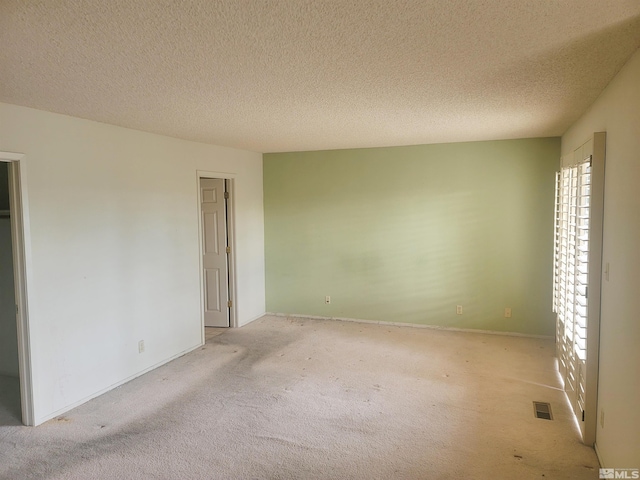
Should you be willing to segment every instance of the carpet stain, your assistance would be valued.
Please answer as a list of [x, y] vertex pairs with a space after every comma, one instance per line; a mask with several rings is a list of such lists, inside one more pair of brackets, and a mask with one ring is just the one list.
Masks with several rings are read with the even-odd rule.
[[[398, 328], [366, 327], [366, 341], [361, 348], [355, 325], [326, 321], [301, 321], [290, 326], [275, 317], [236, 329], [231, 329], [209, 340], [206, 351], [196, 350], [156, 371], [152, 371], [78, 408], [76, 417], [58, 416], [47, 429], [11, 429], [15, 444], [0, 439], [0, 479], [38, 480], [104, 478], [236, 478], [311, 479], [332, 478], [413, 480], [420, 478], [518, 478], [522, 480], [545, 477], [540, 471], [568, 472], [566, 476], [550, 474], [553, 478], [592, 479], [594, 467], [587, 466], [591, 457], [596, 470], [595, 453], [585, 448], [574, 448], [557, 461], [541, 460], [531, 445], [542, 427], [533, 422], [525, 423], [521, 430], [509, 428], [524, 417], [506, 410], [503, 418], [494, 419], [497, 431], [487, 427], [468, 403], [473, 398], [480, 410], [493, 408], [497, 399], [506, 401], [502, 391], [513, 386], [502, 378], [510, 375], [511, 364], [530, 372], [529, 363], [521, 364], [505, 356], [496, 375], [492, 351], [512, 339], [471, 337]], [[476, 354], [468, 354], [467, 361], [457, 353], [453, 364], [442, 347], [444, 337], [451, 344], [457, 337]], [[576, 445], [571, 424], [551, 438], [559, 445]], [[517, 466], [503, 456], [509, 449], [521, 464]], [[441, 377], [450, 375], [465, 386], [444, 382]], [[527, 398], [540, 387], [526, 382]], [[539, 367], [536, 355], [526, 355], [527, 362]], [[466, 455], [458, 464], [454, 455], [458, 449]], [[531, 353], [537, 339], [524, 342]], [[526, 463], [517, 451], [530, 451]], [[391, 339], [378, 333], [396, 332]], [[476, 372], [488, 372], [478, 382]], [[479, 347], [490, 342], [491, 348]]]

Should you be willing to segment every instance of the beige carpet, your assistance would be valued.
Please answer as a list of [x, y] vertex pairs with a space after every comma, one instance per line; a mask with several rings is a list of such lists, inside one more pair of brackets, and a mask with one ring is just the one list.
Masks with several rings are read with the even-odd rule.
[[[599, 467], [593, 450], [581, 444], [554, 371], [553, 342], [548, 340], [342, 322], [265, 317], [241, 329], [231, 329], [208, 339], [206, 346], [36, 428], [0, 425], [0, 479], [484, 479], [597, 479]], [[534, 418], [532, 400], [551, 402], [555, 419], [551, 421]]]

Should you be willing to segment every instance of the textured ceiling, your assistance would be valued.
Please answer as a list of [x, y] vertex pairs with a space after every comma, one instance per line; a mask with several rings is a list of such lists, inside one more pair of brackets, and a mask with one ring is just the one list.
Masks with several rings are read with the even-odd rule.
[[416, 144], [561, 135], [587, 108], [640, 44], [640, 1], [634, 0], [223, 0], [0, 0], [0, 101], [46, 110], [186, 139], [265, 152]]

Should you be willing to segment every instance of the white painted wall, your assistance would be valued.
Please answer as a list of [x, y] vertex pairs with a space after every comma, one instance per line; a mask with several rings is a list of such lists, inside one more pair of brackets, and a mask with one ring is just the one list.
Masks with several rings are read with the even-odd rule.
[[603, 282], [601, 320], [598, 416], [603, 409], [605, 413], [604, 428], [598, 423], [596, 446], [605, 468], [640, 468], [640, 294], [640, 197], [638, 193], [640, 184], [640, 49], [634, 55], [585, 114], [562, 136], [562, 153], [566, 154], [589, 138], [593, 132], [607, 131], [603, 255], [603, 264], [610, 263], [610, 279]]
[[[42, 422], [114, 386], [201, 344], [198, 226], [197, 170], [235, 173], [235, 198], [239, 324], [244, 324], [264, 313], [264, 249], [262, 191], [262, 154], [185, 141], [46, 112], [0, 103], [0, 150], [27, 154], [22, 164], [27, 186], [30, 263], [29, 306], [36, 423]], [[147, 350], [138, 354], [138, 341], [144, 339]]]

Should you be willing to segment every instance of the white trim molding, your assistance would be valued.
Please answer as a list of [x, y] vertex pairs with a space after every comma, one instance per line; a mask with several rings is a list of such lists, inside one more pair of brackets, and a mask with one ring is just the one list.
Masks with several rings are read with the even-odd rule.
[[328, 317], [300, 314], [278, 313], [266, 312], [264, 316], [272, 315], [270, 316], [297, 318], [305, 319], [326, 320], [373, 324], [390, 326], [405, 327], [422, 328], [438, 330], [495, 335], [545, 339], [553, 339], [553, 336], [538, 335], [532, 334], [527, 334], [516, 332], [506, 332], [487, 330], [472, 329], [421, 324], [370, 320], [341, 317]]
[[33, 376], [29, 321], [29, 293], [31, 264], [30, 259], [30, 235], [27, 197], [26, 190], [26, 171], [24, 163], [24, 154], [12, 152], [0, 152], [0, 161], [9, 163], [9, 188], [13, 253], [16, 312], [20, 389], [21, 401], [22, 423], [28, 426], [36, 425], [35, 419], [33, 389], [34, 381]]

